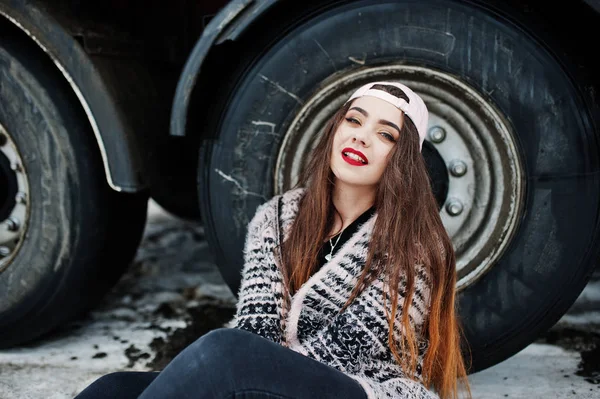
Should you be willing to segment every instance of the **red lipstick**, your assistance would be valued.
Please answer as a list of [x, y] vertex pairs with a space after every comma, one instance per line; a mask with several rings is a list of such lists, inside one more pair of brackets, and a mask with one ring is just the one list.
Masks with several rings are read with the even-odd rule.
[[[352, 165], [357, 166], [363, 166], [367, 164], [368, 164], [368, 160], [366, 156], [364, 154], [357, 150], [347, 147], [342, 150], [342, 158], [347, 162]], [[351, 157], [346, 154], [354, 154], [361, 158], [365, 161], [364, 162], [360, 160]]]

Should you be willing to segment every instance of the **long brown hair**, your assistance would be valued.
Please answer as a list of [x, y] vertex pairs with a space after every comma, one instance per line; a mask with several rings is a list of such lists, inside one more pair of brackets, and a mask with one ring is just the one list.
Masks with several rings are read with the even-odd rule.
[[[388, 164], [378, 184], [375, 202], [377, 217], [372, 233], [365, 267], [342, 311], [375, 279], [383, 277], [389, 288], [389, 294], [383, 289], [383, 299], [389, 325], [388, 343], [395, 358], [409, 378], [415, 379], [418, 356], [417, 333], [409, 320], [409, 309], [415, 290], [415, 277], [417, 264], [424, 265], [430, 284], [430, 296], [429, 313], [422, 332], [429, 341], [422, 368], [423, 383], [428, 387], [433, 386], [441, 399], [457, 398], [459, 379], [471, 398], [466, 369], [460, 347], [461, 332], [456, 309], [456, 274], [454, 249], [440, 218], [437, 202], [434, 197], [425, 163], [420, 151], [417, 127], [405, 116], [400, 138], [391, 151]], [[335, 209], [332, 202], [332, 192], [335, 181], [330, 166], [333, 138], [350, 106], [349, 101], [330, 119], [296, 186], [306, 188], [288, 238], [281, 246], [283, 282], [292, 296], [310, 277], [318, 265], [318, 253], [333, 226]], [[395, 321], [401, 322], [405, 338], [398, 344], [394, 338], [394, 325]], [[397, 315], [400, 285], [406, 282], [406, 293], [401, 313]], [[381, 89], [398, 96], [396, 87], [384, 85]], [[391, 299], [391, 315], [386, 304], [388, 294]]]

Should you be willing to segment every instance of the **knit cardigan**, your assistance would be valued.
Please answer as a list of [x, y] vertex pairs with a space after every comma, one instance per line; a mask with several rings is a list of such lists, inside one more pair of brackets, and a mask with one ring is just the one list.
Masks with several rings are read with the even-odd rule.
[[[247, 330], [339, 370], [359, 382], [370, 399], [399, 398], [405, 399], [438, 398], [435, 393], [426, 389], [422, 382], [421, 368], [428, 341], [421, 332], [429, 307], [429, 280], [424, 270], [417, 269], [415, 276], [415, 292], [408, 315], [416, 330], [419, 353], [416, 381], [407, 378], [393, 356], [388, 344], [389, 327], [383, 305], [383, 278], [376, 279], [360, 294], [344, 312], [339, 312], [356, 284], [366, 262], [369, 241], [377, 213], [361, 226], [335, 254], [332, 259], [321, 267], [292, 297], [288, 296], [289, 310], [285, 306], [282, 274], [277, 266], [280, 262], [273, 249], [287, 239], [305, 189], [297, 188], [276, 196], [259, 206], [248, 227], [244, 250], [244, 263], [235, 316], [226, 326]], [[406, 285], [400, 284], [397, 314], [401, 315]], [[397, 339], [402, 333], [399, 315], [394, 325]], [[388, 294], [387, 307], [391, 309]]]

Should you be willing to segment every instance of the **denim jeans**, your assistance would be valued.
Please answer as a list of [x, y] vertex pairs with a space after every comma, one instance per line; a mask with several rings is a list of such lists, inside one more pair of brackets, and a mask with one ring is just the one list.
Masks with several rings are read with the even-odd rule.
[[366, 399], [367, 395], [359, 383], [336, 369], [307, 357], [255, 334], [237, 329], [220, 328], [207, 333], [178, 354], [161, 372], [119, 372], [106, 375], [98, 379], [77, 396], [76, 399], [118, 398], [161, 399], [175, 398], [182, 399], [219, 399], [223, 398], [256, 399], [271, 398], [308, 399], [323, 398]]

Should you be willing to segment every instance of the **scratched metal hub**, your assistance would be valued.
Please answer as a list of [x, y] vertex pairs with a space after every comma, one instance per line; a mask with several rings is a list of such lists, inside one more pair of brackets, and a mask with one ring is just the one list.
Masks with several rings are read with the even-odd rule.
[[441, 157], [446, 169], [443, 173], [447, 177], [445, 190], [433, 190], [446, 195], [441, 200], [440, 214], [447, 231], [452, 239], [456, 253], [458, 280], [458, 289], [463, 289], [473, 283], [495, 264], [511, 241], [523, 210], [523, 195], [525, 187], [525, 176], [523, 164], [511, 126], [497, 108], [471, 87], [451, 75], [429, 68], [404, 65], [388, 65], [364, 69], [337, 76], [328, 81], [306, 101], [286, 131], [277, 159], [274, 185], [276, 193], [281, 193], [294, 185], [322, 130], [328, 120], [357, 87], [374, 80], [396, 80], [405, 83], [423, 98], [430, 112], [427, 146], [434, 149], [423, 155]]
[[18, 251], [25, 235], [29, 210], [29, 187], [26, 172], [20, 155], [15, 144], [4, 127], [0, 123], [0, 272], [6, 269]]

